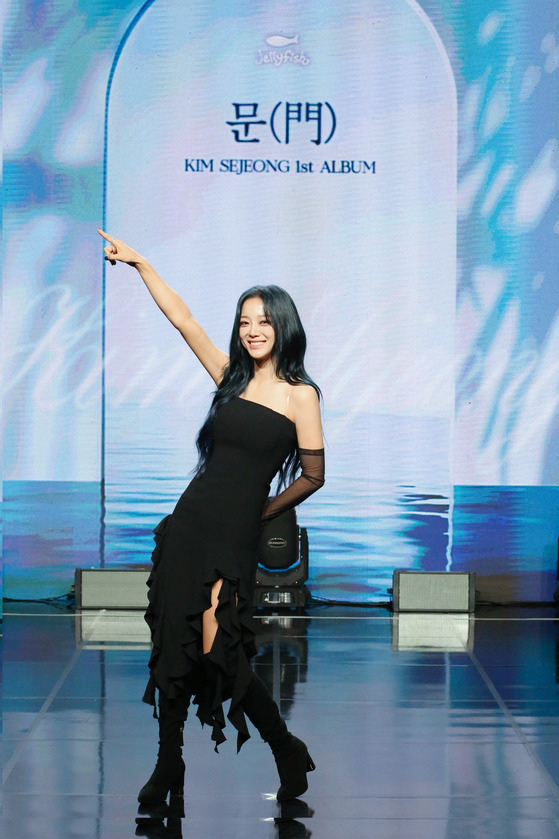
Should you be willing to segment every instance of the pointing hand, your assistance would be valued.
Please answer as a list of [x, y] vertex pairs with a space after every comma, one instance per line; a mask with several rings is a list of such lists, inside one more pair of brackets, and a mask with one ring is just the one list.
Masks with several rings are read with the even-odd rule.
[[97, 228], [98, 232], [108, 243], [104, 248], [105, 257], [113, 266], [118, 261], [128, 264], [135, 264], [141, 261], [142, 257], [124, 243], [107, 234], [99, 228]]

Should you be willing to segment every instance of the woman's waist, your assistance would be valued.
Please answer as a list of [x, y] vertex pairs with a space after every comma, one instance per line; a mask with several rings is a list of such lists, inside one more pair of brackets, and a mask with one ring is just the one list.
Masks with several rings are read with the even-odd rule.
[[216, 511], [234, 510], [239, 514], [243, 513], [247, 515], [260, 513], [270, 491], [270, 485], [269, 481], [250, 478], [240, 480], [227, 476], [203, 475], [193, 479], [178, 501], [177, 508], [184, 506], [192, 510]]

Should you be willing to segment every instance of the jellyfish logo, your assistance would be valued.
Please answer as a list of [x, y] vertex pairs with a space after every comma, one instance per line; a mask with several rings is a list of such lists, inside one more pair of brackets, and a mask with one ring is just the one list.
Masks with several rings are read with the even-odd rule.
[[299, 47], [299, 34], [288, 36], [279, 34], [273, 34], [268, 36], [264, 39], [269, 49], [260, 49], [255, 60], [256, 65], [266, 65], [278, 67], [288, 64], [296, 64], [300, 66], [306, 66], [311, 63], [309, 56]]

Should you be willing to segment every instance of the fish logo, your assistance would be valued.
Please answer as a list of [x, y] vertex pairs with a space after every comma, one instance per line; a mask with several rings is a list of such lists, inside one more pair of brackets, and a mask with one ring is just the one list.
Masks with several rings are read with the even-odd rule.
[[266, 38], [266, 41], [270, 46], [278, 48], [287, 46], [293, 44], [297, 44], [299, 36], [297, 35], [291, 37], [287, 37], [280, 35], [273, 35]]
[[280, 67], [286, 64], [293, 64], [304, 67], [310, 64], [311, 60], [307, 53], [299, 47], [299, 35], [287, 36], [279, 34], [273, 34], [264, 39], [266, 43], [272, 49], [259, 49], [258, 54], [255, 59], [256, 65], [264, 65], [276, 67]]

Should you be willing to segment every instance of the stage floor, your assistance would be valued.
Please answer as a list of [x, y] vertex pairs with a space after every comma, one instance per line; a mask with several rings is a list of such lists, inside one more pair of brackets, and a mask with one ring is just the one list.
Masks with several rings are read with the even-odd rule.
[[123, 839], [134, 836], [221, 839], [297, 838], [348, 839], [458, 839], [559, 839], [559, 624], [554, 609], [495, 609], [476, 614], [475, 620], [457, 616], [392, 616], [388, 611], [317, 609], [302, 617], [261, 619], [257, 669], [279, 699], [290, 728], [306, 740], [317, 767], [305, 798], [280, 807], [274, 798], [278, 783], [271, 752], [255, 733], [237, 757], [233, 736], [214, 754], [209, 733], [193, 715], [185, 729], [186, 790], [184, 812], [138, 813], [136, 794], [152, 771], [157, 749], [157, 723], [140, 700], [146, 679], [147, 641], [141, 616], [134, 613], [79, 616], [47, 605], [6, 604], [3, 629], [3, 835], [28, 839]]

